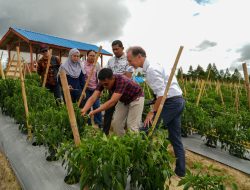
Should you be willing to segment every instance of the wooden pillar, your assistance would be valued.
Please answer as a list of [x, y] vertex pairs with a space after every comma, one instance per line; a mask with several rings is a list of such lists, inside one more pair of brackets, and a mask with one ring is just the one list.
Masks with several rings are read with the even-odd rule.
[[62, 55], [61, 50], [59, 52], [59, 60], [61, 64], [61, 59]]
[[30, 63], [31, 71], [35, 70], [34, 69], [33, 64], [33, 52], [32, 45], [30, 42], [29, 46], [30, 50]]
[[8, 57], [8, 62], [9, 62], [11, 58], [10, 45], [7, 45]]
[[103, 55], [101, 53], [101, 68], [103, 68]]

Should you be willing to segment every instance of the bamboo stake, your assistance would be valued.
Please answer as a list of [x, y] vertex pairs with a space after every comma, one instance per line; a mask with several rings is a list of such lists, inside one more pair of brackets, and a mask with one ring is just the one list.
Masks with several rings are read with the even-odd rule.
[[244, 73], [245, 81], [246, 88], [248, 100], [248, 105], [250, 110], [250, 94], [249, 81], [249, 77], [247, 69], [247, 67], [246, 63], [244, 63], [242, 64]]
[[180, 68], [181, 74], [181, 83], [184, 83], [183, 75], [183, 71], [181, 66]]
[[80, 138], [77, 126], [77, 123], [73, 106], [69, 89], [68, 85], [67, 76], [66, 78], [66, 73], [62, 70], [60, 73], [60, 77], [62, 85], [64, 95], [67, 108], [69, 118], [71, 127], [73, 133], [75, 145], [80, 145]]
[[183, 88], [184, 88], [184, 95], [186, 98], [187, 92], [186, 91], [185, 84]]
[[196, 106], [198, 106], [200, 101], [200, 100], [204, 87], [205, 82], [206, 81], [202, 80], [200, 91], [197, 99]]
[[23, 72], [22, 72], [25, 80], [26, 74], [26, 70], [25, 65], [26, 65], [23, 57], [22, 59], [22, 63], [21, 61], [22, 65], [21, 63], [22, 69]]
[[24, 106], [25, 111], [26, 123], [28, 131], [28, 135], [27, 139], [30, 140], [32, 139], [32, 136], [31, 127], [28, 122], [29, 113], [28, 108], [27, 97], [26, 95], [25, 84], [22, 72], [22, 67], [20, 61], [21, 63], [20, 56], [20, 51], [18, 46], [16, 47], [17, 55], [17, 59], [19, 67], [20, 79], [21, 81], [22, 95]]
[[149, 131], [149, 136], [151, 136], [152, 135], [159, 118], [162, 111], [163, 107], [164, 104], [166, 99], [167, 99], [167, 95], [175, 73], [177, 65], [179, 61], [182, 51], [184, 47], [182, 46], [180, 46], [178, 53], [173, 66], [171, 71], [170, 76], [168, 80], [166, 88], [160, 104], [158, 109], [154, 120], [152, 126], [150, 133]]
[[219, 92], [221, 100], [223, 107], [225, 105], [224, 102], [223, 95], [221, 90], [221, 86], [219, 82]]
[[236, 88], [235, 95], [235, 103], [236, 111], [238, 114], [239, 108], [239, 99], [238, 92], [238, 88]]
[[2, 65], [2, 61], [3, 51], [2, 51], [0, 59], [0, 71], [1, 69], [0, 73], [2, 77], [2, 79], [5, 79], [5, 77]]
[[97, 61], [99, 57], [100, 53], [102, 49], [102, 46], [100, 46], [97, 53], [95, 57], [95, 60], [93, 64], [93, 67], [90, 74], [87, 79], [87, 80], [83, 89], [80, 97], [78, 103], [78, 107], [79, 107], [83, 99], [85, 99], [86, 95], [86, 93], [85, 93], [88, 86], [90, 80], [93, 74], [96, 67]]
[[47, 79], [47, 77], [50, 65], [52, 54], [52, 49], [49, 50], [48, 62], [46, 67], [46, 71], [45, 72], [43, 81], [42, 86], [43, 87], [45, 87]]
[[196, 79], [194, 91], [195, 92], [199, 81], [197, 77]]

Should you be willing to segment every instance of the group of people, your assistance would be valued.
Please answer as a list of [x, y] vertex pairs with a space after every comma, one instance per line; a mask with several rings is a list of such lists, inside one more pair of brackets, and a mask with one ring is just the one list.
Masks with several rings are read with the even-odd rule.
[[[104, 133], [108, 135], [111, 126], [116, 135], [121, 136], [125, 134], [125, 127], [134, 132], [138, 132], [141, 126], [142, 120], [142, 114], [144, 106], [144, 96], [143, 89], [136, 82], [132, 80], [132, 74], [136, 68], [142, 68], [146, 81], [156, 96], [156, 100], [151, 111], [148, 113], [144, 123], [144, 127], [150, 126], [159, 107], [170, 75], [165, 70], [160, 64], [152, 63], [147, 59], [146, 51], [142, 47], [134, 46], [127, 49], [125, 54], [123, 45], [121, 41], [117, 40], [112, 42], [112, 48], [114, 55], [108, 62], [106, 67], [102, 69], [99, 64], [94, 65], [95, 56], [96, 52], [92, 50], [87, 51], [87, 61], [80, 61], [80, 52], [76, 49], [71, 49], [66, 62], [61, 64], [57, 57], [52, 56], [47, 79], [46, 86], [54, 95], [56, 99], [62, 99], [62, 95], [60, 89], [60, 79], [58, 73], [63, 69], [66, 74], [73, 103], [79, 100], [86, 80], [94, 68], [94, 72], [89, 81], [86, 92], [86, 97], [81, 104], [81, 116], [87, 115], [94, 116], [94, 122], [102, 129]], [[185, 154], [181, 138], [181, 114], [184, 108], [185, 101], [182, 96], [182, 91], [178, 84], [177, 80], [174, 76], [169, 91], [160, 116], [163, 121], [163, 127], [169, 131], [169, 139], [173, 147], [176, 159], [176, 164], [175, 173], [182, 178], [185, 174]], [[40, 50], [43, 56], [38, 62], [38, 73], [43, 78], [48, 60], [48, 47], [46, 46]], [[109, 93], [109, 99], [100, 106], [100, 97], [104, 89], [107, 89]], [[103, 122], [102, 120], [102, 112], [105, 111]]]

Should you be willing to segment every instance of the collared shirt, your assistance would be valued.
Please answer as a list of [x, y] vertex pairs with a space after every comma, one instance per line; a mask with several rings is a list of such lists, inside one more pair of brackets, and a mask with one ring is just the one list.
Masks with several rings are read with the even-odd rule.
[[[165, 69], [163, 69], [162, 65], [158, 63], [152, 64], [146, 59], [143, 65], [143, 71], [146, 75], [146, 81], [157, 97], [162, 96], [164, 95], [165, 89], [169, 78], [169, 74], [166, 73]], [[170, 97], [178, 96], [182, 95], [182, 91], [175, 76], [174, 76], [168, 92], [167, 98], [172, 98]]]
[[[119, 101], [127, 105], [129, 104], [138, 98], [144, 96], [143, 91], [140, 86], [131, 79], [123, 75], [118, 75], [116, 74], [114, 75], [115, 79], [115, 83], [111, 91], [112, 95], [114, 93], [122, 94], [122, 95]], [[96, 89], [96, 90], [101, 91], [105, 88], [100, 84], [99, 83]]]
[[[52, 85], [56, 85], [57, 81], [57, 75], [60, 64], [59, 58], [54, 56], [51, 57], [51, 62], [49, 68], [47, 76], [47, 79], [46, 84]], [[38, 61], [38, 65], [37, 72], [41, 77], [43, 82], [43, 80], [46, 70], [46, 68], [48, 63], [48, 59], [46, 59], [43, 57]]]
[[110, 68], [113, 72], [113, 74], [125, 74], [123, 73], [128, 72], [133, 73], [134, 69], [132, 66], [129, 66], [127, 59], [125, 54], [123, 54], [120, 58], [114, 57], [110, 58], [107, 64], [107, 68]]
[[[91, 77], [89, 82], [88, 84], [88, 88], [92, 90], [96, 89], [98, 81], [97, 76], [98, 72], [100, 71], [100, 67], [99, 63], [96, 63], [92, 77]], [[94, 65], [90, 63], [89, 63], [86, 61], [83, 62], [84, 66], [84, 70], [86, 73], [86, 81], [89, 75], [90, 75]]]

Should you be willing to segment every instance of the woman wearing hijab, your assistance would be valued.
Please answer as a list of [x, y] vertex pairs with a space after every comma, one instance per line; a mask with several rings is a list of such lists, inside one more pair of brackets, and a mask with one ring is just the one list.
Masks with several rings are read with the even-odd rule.
[[74, 48], [69, 51], [69, 54], [67, 59], [66, 62], [61, 65], [59, 69], [59, 74], [61, 70], [65, 71], [67, 78], [68, 83], [71, 95], [72, 101], [73, 103], [77, 102], [80, 97], [85, 84], [85, 78], [84, 74], [85, 74], [82, 63], [80, 61], [80, 53], [78, 49]]

